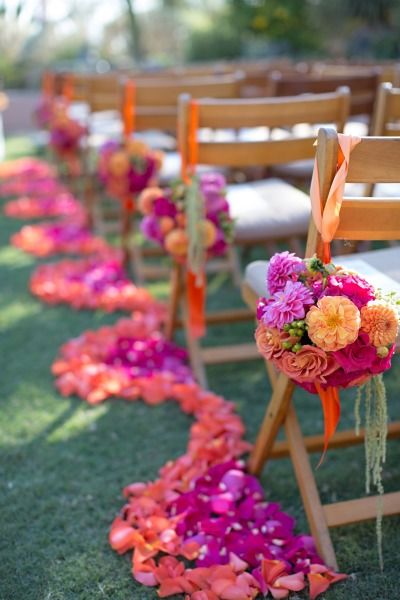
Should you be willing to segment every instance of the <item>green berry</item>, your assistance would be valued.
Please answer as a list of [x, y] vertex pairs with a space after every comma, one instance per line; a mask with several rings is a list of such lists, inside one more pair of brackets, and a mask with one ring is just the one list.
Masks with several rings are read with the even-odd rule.
[[296, 329], [296, 333], [295, 335], [300, 338], [301, 338], [304, 332], [302, 332], [304, 331], [300, 329]]
[[287, 324], [284, 325], [283, 328], [284, 331], [287, 332], [290, 330], [291, 326], [291, 325], [287, 323]]
[[290, 350], [292, 346], [291, 342], [287, 341], [285, 341], [282, 343], [282, 347], [287, 350]]
[[296, 337], [296, 329], [292, 328], [290, 328], [289, 331], [289, 335], [294, 337], [295, 335]]
[[300, 351], [302, 347], [303, 346], [299, 343], [297, 343], [292, 347], [292, 351], [296, 353]]

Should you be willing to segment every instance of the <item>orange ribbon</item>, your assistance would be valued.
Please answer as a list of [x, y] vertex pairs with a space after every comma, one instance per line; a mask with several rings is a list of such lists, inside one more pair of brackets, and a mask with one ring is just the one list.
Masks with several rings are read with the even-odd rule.
[[205, 320], [206, 283], [205, 273], [198, 275], [189, 270], [187, 272], [186, 280], [188, 312], [188, 318], [189, 332], [192, 337], [197, 338], [203, 337], [206, 331]]
[[129, 138], [134, 131], [135, 119], [135, 99], [136, 95], [135, 84], [133, 80], [128, 80], [125, 85], [124, 91], [123, 114], [123, 118], [124, 134], [125, 138]]
[[130, 196], [128, 196], [123, 199], [123, 206], [125, 210], [129, 213], [133, 212], [135, 207], [134, 199]]
[[348, 135], [338, 134], [339, 148], [337, 171], [331, 185], [325, 205], [324, 206], [322, 201], [318, 173], [317, 159], [315, 158], [312, 178], [310, 190], [310, 195], [313, 219], [317, 229], [321, 236], [323, 244], [323, 254], [322, 259], [325, 264], [331, 261], [330, 244], [338, 228], [340, 217], [340, 213], [343, 197], [344, 188], [349, 167], [350, 153], [361, 140], [360, 138]]
[[331, 386], [324, 388], [318, 383], [316, 381], [315, 386], [318, 392], [322, 405], [324, 420], [324, 449], [318, 465], [322, 464], [330, 441], [336, 430], [340, 417], [341, 408], [338, 388]]
[[74, 92], [74, 79], [73, 74], [69, 73], [64, 76], [63, 80], [62, 89], [62, 95], [64, 99], [68, 104], [73, 100]]

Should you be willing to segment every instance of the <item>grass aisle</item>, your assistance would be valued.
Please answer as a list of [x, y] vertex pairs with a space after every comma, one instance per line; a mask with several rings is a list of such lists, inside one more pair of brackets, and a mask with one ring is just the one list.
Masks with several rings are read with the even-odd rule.
[[[117, 556], [108, 546], [107, 535], [112, 519], [123, 503], [121, 488], [130, 482], [154, 479], [162, 464], [184, 452], [190, 421], [172, 402], [155, 407], [115, 399], [94, 408], [75, 398], [62, 399], [54, 389], [50, 366], [61, 344], [84, 330], [115, 322], [118, 316], [86, 311], [76, 312], [66, 307], [46, 308], [28, 293], [28, 278], [37, 261], [8, 246], [9, 236], [22, 226], [22, 222], [0, 217], [0, 334], [1, 338], [0, 493], [0, 600], [136, 600], [157, 598], [155, 591], [136, 584], [130, 576], [130, 558]], [[333, 535], [342, 570], [356, 575], [325, 594], [326, 600], [393, 600], [399, 596], [397, 555], [400, 541], [400, 518], [384, 519], [385, 573], [380, 575], [377, 559], [374, 523], [338, 529]], [[253, 439], [264, 409], [268, 390], [261, 362], [209, 369], [210, 388], [235, 402]], [[338, 452], [331, 451], [317, 475], [325, 500], [345, 499], [363, 493], [364, 460], [362, 447]], [[262, 479], [269, 499], [280, 501], [284, 509], [297, 517], [303, 531], [306, 525], [289, 461], [279, 461], [267, 468]], [[323, 426], [318, 398], [299, 393], [299, 404], [305, 429], [319, 431]], [[400, 445], [398, 441], [388, 443], [389, 456], [385, 471], [385, 485], [387, 492], [400, 487]], [[395, 366], [386, 378], [391, 417], [400, 416], [400, 361], [397, 357]], [[231, 299], [231, 289], [226, 282], [216, 279], [212, 303], [218, 306], [226, 298]], [[352, 423], [352, 394], [345, 394], [343, 399], [346, 426]], [[232, 340], [235, 332], [219, 329], [211, 336], [220, 343]], [[251, 327], [240, 326], [239, 335], [251, 336]]]

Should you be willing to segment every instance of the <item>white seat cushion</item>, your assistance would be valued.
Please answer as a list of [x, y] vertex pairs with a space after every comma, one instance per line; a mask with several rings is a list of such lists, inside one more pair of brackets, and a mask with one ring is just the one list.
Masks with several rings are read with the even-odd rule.
[[279, 179], [269, 179], [251, 183], [230, 185], [227, 189], [227, 197], [230, 207], [231, 215], [235, 220], [235, 237], [238, 242], [252, 242], [307, 234], [310, 215], [310, 200], [306, 194], [294, 187]]
[[[334, 257], [332, 260], [335, 264], [345, 266], [349, 268], [354, 268], [360, 275], [364, 275], [371, 283], [388, 291], [392, 290], [396, 291], [400, 294], [400, 246], [354, 254]], [[246, 266], [245, 273], [245, 281], [254, 292], [259, 296], [264, 296], [267, 294], [266, 285], [266, 278], [268, 265], [268, 261], [255, 261]], [[373, 270], [380, 272], [375, 274]]]

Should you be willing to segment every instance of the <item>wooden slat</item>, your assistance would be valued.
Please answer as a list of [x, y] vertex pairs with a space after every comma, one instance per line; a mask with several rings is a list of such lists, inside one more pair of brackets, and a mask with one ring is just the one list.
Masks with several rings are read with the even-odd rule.
[[243, 321], [254, 320], [254, 312], [247, 308], [239, 308], [237, 309], [233, 309], [221, 310], [214, 312], [208, 312], [206, 315], [206, 320], [208, 324], [218, 324], [239, 322]]
[[315, 150], [313, 146], [315, 139], [314, 135], [313, 137], [279, 140], [274, 140], [262, 142], [219, 142], [215, 143], [209, 142], [199, 144], [198, 157], [199, 164], [211, 164], [217, 166], [227, 166], [238, 167], [268, 165], [273, 165], [308, 158], [313, 158]]
[[[337, 230], [335, 234], [335, 239], [366, 240], [399, 240], [400, 210], [400, 198], [347, 198], [343, 200], [340, 216], [340, 222]], [[400, 162], [399, 164], [398, 180], [400, 180]]]
[[[377, 514], [377, 504], [379, 500], [379, 496], [368, 497], [329, 504], [323, 506], [325, 517], [329, 527], [335, 527], [364, 521], [376, 518]], [[387, 516], [399, 514], [400, 510], [400, 492], [386, 493], [382, 496], [383, 503], [383, 515]]]
[[256, 346], [253, 342], [246, 344], [241, 344], [226, 346], [218, 346], [201, 349], [201, 355], [202, 361], [206, 364], [222, 364], [228, 362], [236, 362], [257, 359], [261, 358]]
[[200, 127], [221, 128], [227, 128], [256, 127], [260, 126], [273, 127], [291, 126], [300, 123], [334, 123], [342, 120], [343, 105], [348, 105], [349, 90], [341, 89], [337, 93], [321, 94], [317, 96], [313, 95], [309, 97], [271, 98], [261, 100], [248, 99], [246, 103], [246, 111], [242, 100], [232, 100], [220, 102], [213, 100], [202, 100], [199, 104], [199, 119]]
[[[360, 435], [356, 437], [354, 429], [351, 429], [338, 432], [332, 437], [329, 443], [329, 449], [339, 448], [362, 444], [364, 443], [364, 430], [360, 430]], [[305, 445], [309, 453], [318, 452], [322, 451], [324, 447], [324, 435], [313, 435], [311, 436], [305, 436], [304, 439]], [[270, 455], [271, 458], [282, 458], [288, 456], [289, 452], [289, 446], [287, 441], [283, 440], [280, 440], [275, 442]], [[389, 424], [387, 439], [394, 439], [400, 437], [400, 421]]]
[[370, 137], [372, 138], [364, 137], [351, 153], [347, 182], [384, 183], [396, 183], [400, 181], [400, 138]]

